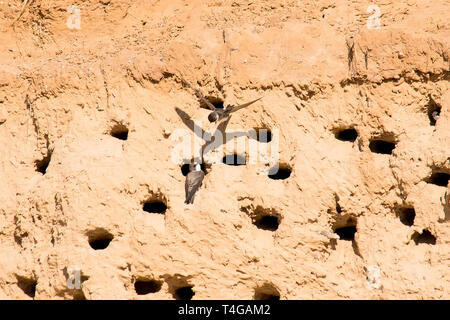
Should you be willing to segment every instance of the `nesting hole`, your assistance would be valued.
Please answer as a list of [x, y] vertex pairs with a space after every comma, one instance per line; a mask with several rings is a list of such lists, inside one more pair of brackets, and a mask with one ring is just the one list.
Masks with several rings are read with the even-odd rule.
[[171, 293], [174, 299], [181, 300], [191, 300], [195, 293], [193, 290], [193, 285], [188, 282], [188, 278], [181, 275], [177, 274], [171, 276], [165, 275], [165, 279], [168, 285], [169, 292]]
[[231, 154], [233, 155], [227, 155], [223, 157], [222, 162], [225, 164], [233, 166], [237, 166], [244, 165], [246, 164], [246, 160], [244, 156], [236, 154]]
[[437, 119], [440, 115], [441, 111], [441, 107], [435, 103], [433, 99], [430, 98], [430, 100], [427, 106], [427, 113], [429, 120], [429, 122], [431, 126], [435, 126]]
[[370, 141], [369, 146], [370, 151], [374, 153], [383, 154], [392, 154], [392, 153], [396, 146], [392, 139], [375, 138]]
[[162, 285], [162, 281], [152, 280], [137, 280], [134, 285], [136, 293], [139, 295], [145, 295], [151, 293], [155, 293], [161, 290]]
[[335, 135], [336, 139], [343, 141], [353, 142], [357, 139], [358, 135], [358, 132], [353, 128], [348, 128], [346, 129], [340, 129], [335, 132]]
[[40, 159], [42, 160], [37, 160], [35, 161], [35, 165], [36, 171], [41, 173], [44, 174], [45, 174], [50, 162], [51, 158], [51, 153], [49, 150], [47, 154], [44, 158]]
[[407, 226], [411, 226], [414, 224], [415, 216], [416, 216], [415, 209], [412, 207], [401, 207], [396, 210], [397, 215], [402, 223]]
[[284, 180], [290, 177], [292, 171], [290, 167], [287, 165], [281, 164], [277, 167], [271, 168], [269, 171], [269, 175], [267, 176], [271, 179], [276, 180]]
[[274, 231], [278, 229], [279, 223], [279, 219], [277, 216], [265, 215], [255, 220], [254, 224], [260, 229]]
[[112, 240], [113, 240], [114, 236], [106, 230], [104, 229], [95, 229], [97, 230], [90, 231], [88, 234], [88, 241], [90, 246], [95, 250], [102, 250], [107, 248]]
[[347, 215], [345, 216], [339, 216], [333, 226], [333, 231], [339, 236], [340, 240], [351, 241], [353, 250], [356, 255], [361, 256], [358, 246], [355, 240], [355, 235], [357, 231], [357, 222], [355, 218]]
[[157, 199], [152, 199], [143, 203], [143, 210], [146, 212], [152, 213], [163, 214], [165, 213], [167, 209], [167, 205], [164, 201]]
[[195, 294], [192, 288], [194, 287], [189, 285], [187, 286], [181, 287], [175, 290], [174, 294], [173, 295], [175, 299], [180, 300], [191, 300], [192, 298]]
[[35, 297], [36, 288], [37, 284], [37, 280], [30, 278], [23, 277], [19, 276], [17, 276], [17, 283], [20, 289], [26, 294], [30, 297], [33, 298]]
[[250, 216], [254, 225], [258, 228], [263, 230], [276, 231], [281, 223], [281, 216], [277, 211], [272, 208], [264, 208], [258, 205], [254, 210], [251, 206], [245, 207], [241, 207], [241, 210]]
[[425, 229], [422, 233], [414, 232], [414, 233], [411, 238], [413, 239], [416, 245], [422, 243], [434, 245], [436, 244], [436, 238], [429, 230]]
[[[217, 97], [211, 96], [206, 97], [206, 99], [217, 109], [223, 109], [224, 107], [224, 101], [221, 99]], [[200, 107], [205, 109], [210, 110], [210, 109], [204, 101], [200, 99]]]
[[450, 179], [450, 174], [446, 172], [440, 171], [437, 170], [439, 169], [433, 169], [432, 173], [428, 179], [427, 180], [428, 183], [434, 184], [440, 186], [446, 187], [447, 186]]
[[116, 124], [111, 128], [110, 135], [118, 139], [123, 140], [127, 140], [128, 138], [128, 134], [129, 130], [128, 129], [125, 125], [119, 123], [117, 124]]
[[280, 300], [280, 294], [273, 284], [269, 283], [267, 283], [259, 287], [255, 288], [254, 297], [255, 300]]
[[343, 240], [353, 241], [354, 240], [356, 231], [357, 231], [356, 226], [343, 226], [345, 227], [336, 228], [334, 232], [338, 235], [339, 235], [340, 239]]

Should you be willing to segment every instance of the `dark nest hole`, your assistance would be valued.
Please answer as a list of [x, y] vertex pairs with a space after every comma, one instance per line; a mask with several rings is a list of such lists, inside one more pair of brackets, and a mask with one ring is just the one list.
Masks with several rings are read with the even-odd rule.
[[264, 208], [258, 205], [253, 211], [250, 207], [242, 207], [240, 210], [250, 215], [253, 224], [258, 228], [263, 230], [276, 231], [281, 223], [281, 218], [280, 214], [271, 208]]
[[19, 276], [16, 276], [17, 280], [17, 284], [22, 291], [29, 296], [29, 297], [34, 298], [35, 296], [37, 281], [37, 280], [30, 278], [23, 277]]
[[[217, 109], [223, 109], [224, 107], [224, 101], [217, 97], [209, 96], [205, 98]], [[212, 111], [208, 106], [203, 100], [200, 100], [200, 107]]]
[[441, 106], [437, 105], [430, 97], [430, 100], [427, 106], [427, 113], [429, 120], [429, 122], [431, 126], [435, 126], [437, 120], [440, 115], [441, 111]]
[[355, 254], [361, 257], [359, 249], [355, 240], [355, 235], [357, 231], [357, 224], [356, 219], [352, 217], [339, 217], [339, 219], [334, 223], [333, 228], [334, 233], [338, 235], [341, 240], [348, 241], [352, 241], [352, 246]]
[[260, 229], [272, 231], [276, 231], [278, 229], [279, 223], [279, 218], [276, 216], [269, 215], [265, 215], [255, 219], [254, 224]]
[[339, 129], [335, 131], [335, 135], [336, 139], [343, 141], [353, 142], [357, 139], [358, 135], [358, 132], [353, 128], [347, 128], [345, 129]]
[[118, 139], [123, 140], [127, 140], [128, 138], [128, 134], [129, 130], [128, 129], [125, 125], [121, 124], [116, 124], [111, 128], [110, 133], [110, 135]]
[[355, 236], [355, 234], [357, 231], [356, 226], [343, 226], [345, 227], [336, 228], [334, 232], [339, 236], [341, 240], [353, 241]]
[[193, 290], [193, 285], [188, 282], [188, 278], [184, 276], [176, 274], [178, 275], [167, 276], [169, 275], [165, 275], [165, 280], [168, 285], [169, 292], [171, 293], [174, 299], [179, 300], [191, 300], [195, 293]]
[[186, 285], [188, 286], [185, 286], [175, 289], [173, 296], [176, 300], [191, 300], [195, 293], [192, 288], [194, 287], [190, 285]]
[[146, 212], [152, 213], [163, 214], [165, 213], [167, 209], [167, 205], [165, 201], [158, 199], [150, 199], [152, 200], [145, 201], [143, 204], [143, 210]]
[[402, 223], [407, 226], [411, 226], [414, 224], [414, 220], [416, 215], [415, 210], [413, 207], [401, 207], [396, 209], [396, 213]]
[[436, 244], [436, 237], [428, 230], [425, 229], [421, 232], [423, 233], [414, 232], [414, 233], [411, 237], [412, 241], [413, 239], [416, 245], [417, 245], [420, 243], [422, 243], [434, 245]]
[[[189, 167], [190, 163], [184, 163], [181, 167], [181, 172], [183, 176], [186, 176], [189, 172]], [[204, 163], [200, 163], [201, 170], [206, 174], [206, 165]]]
[[441, 171], [438, 169], [434, 169], [433, 168], [432, 173], [426, 182], [440, 186], [446, 187], [448, 184], [450, 178], [450, 174], [446, 172]]
[[47, 155], [40, 160], [36, 160], [35, 163], [35, 167], [37, 172], [39, 172], [43, 174], [45, 174], [50, 162], [52, 153], [50, 152], [52, 151], [48, 151]]
[[374, 153], [383, 154], [392, 154], [392, 153], [396, 146], [395, 141], [394, 143], [393, 139], [373, 138], [375, 139], [370, 140], [369, 147], [370, 151]]
[[223, 157], [222, 162], [225, 164], [233, 166], [237, 166], [244, 165], [246, 164], [246, 160], [244, 156], [236, 154], [231, 154], [233, 155], [227, 155]]
[[267, 176], [271, 179], [276, 180], [284, 180], [290, 177], [292, 171], [290, 167], [290, 166], [283, 164], [279, 164], [278, 167], [274, 167], [269, 170], [269, 175]]
[[256, 140], [259, 142], [263, 143], [267, 143], [271, 142], [273, 137], [270, 129], [262, 128], [255, 128], [256, 134]]
[[95, 250], [102, 250], [107, 248], [114, 237], [111, 233], [104, 229], [95, 229], [95, 230], [88, 232], [88, 241], [90, 246]]
[[145, 295], [151, 293], [155, 293], [161, 290], [162, 285], [162, 281], [152, 280], [139, 280], [134, 283], [134, 287], [137, 294], [140, 295]]
[[267, 283], [259, 287], [255, 288], [254, 295], [254, 300], [280, 300], [280, 294], [273, 284], [269, 283]]

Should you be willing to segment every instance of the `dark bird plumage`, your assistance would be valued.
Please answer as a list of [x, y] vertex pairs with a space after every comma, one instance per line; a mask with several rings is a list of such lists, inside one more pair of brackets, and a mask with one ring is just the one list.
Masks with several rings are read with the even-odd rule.
[[193, 204], [194, 200], [195, 194], [200, 187], [201, 187], [205, 174], [201, 169], [200, 164], [195, 163], [190, 165], [190, 171], [187, 175], [186, 177], [185, 188], [185, 194], [186, 198], [185, 203], [188, 204]]
[[203, 101], [212, 111], [208, 116], [208, 120], [211, 122], [216, 122], [221, 120], [231, 115], [232, 113], [249, 106], [254, 103], [263, 98], [261, 97], [249, 102], [237, 106], [233, 105], [229, 105], [225, 108], [217, 108], [207, 99], [196, 89], [191, 86], [187, 81], [180, 77], [183, 83], [193, 90], [197, 97]]

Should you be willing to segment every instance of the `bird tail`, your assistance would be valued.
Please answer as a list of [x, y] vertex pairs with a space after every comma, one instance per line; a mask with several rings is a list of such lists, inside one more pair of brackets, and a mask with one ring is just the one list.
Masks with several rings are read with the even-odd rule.
[[193, 204], [194, 200], [194, 194], [192, 197], [188, 198], [187, 197], [184, 203], [187, 204]]

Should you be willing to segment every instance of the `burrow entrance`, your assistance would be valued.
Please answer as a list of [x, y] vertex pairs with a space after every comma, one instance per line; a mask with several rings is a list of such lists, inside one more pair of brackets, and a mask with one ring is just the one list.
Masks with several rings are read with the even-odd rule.
[[440, 186], [446, 187], [447, 186], [450, 179], [450, 174], [447, 172], [441, 169], [437, 168], [433, 168], [432, 171], [431, 175], [426, 179], [426, 182]]
[[395, 209], [396, 214], [399, 218], [402, 223], [407, 226], [411, 226], [414, 224], [415, 216], [416, 216], [415, 209], [412, 207], [399, 207]]
[[284, 180], [290, 177], [292, 170], [290, 166], [286, 164], [279, 164], [278, 167], [274, 167], [269, 170], [269, 175], [267, 176], [271, 179], [276, 180]]
[[167, 276], [165, 277], [169, 288], [169, 291], [172, 295], [174, 299], [179, 300], [191, 300], [192, 298], [195, 294], [194, 290], [193, 292], [194, 285], [190, 284], [187, 278], [183, 276], [177, 275], [174, 276]]
[[165, 213], [168, 207], [167, 206], [167, 201], [164, 196], [160, 195], [154, 195], [148, 199], [143, 202], [143, 211], [150, 213], [162, 214], [166, 214]]
[[[208, 97], [204, 97], [217, 109], [223, 109], [224, 107], [224, 102], [221, 98], [213, 96], [206, 96]], [[212, 111], [205, 102], [201, 99], [199, 99], [201, 108], [206, 109]]]
[[341, 141], [353, 142], [357, 139], [358, 135], [358, 132], [353, 128], [340, 128], [334, 130], [335, 138]]
[[107, 248], [114, 237], [111, 233], [106, 230], [102, 228], [98, 228], [90, 231], [87, 233], [88, 239], [89, 244], [93, 250], [103, 250]]
[[256, 287], [254, 291], [254, 300], [280, 300], [280, 294], [277, 288], [271, 283], [267, 282], [261, 286]]
[[264, 208], [259, 205], [254, 209], [251, 207], [241, 207], [241, 211], [245, 212], [251, 219], [253, 224], [259, 229], [271, 231], [276, 231], [281, 223], [281, 216], [275, 209], [271, 208]]
[[53, 151], [48, 150], [47, 153], [48, 154], [41, 159], [35, 161], [35, 169], [36, 171], [41, 173], [42, 174], [46, 174], [47, 169], [50, 163], [52, 152]]
[[17, 284], [22, 291], [27, 295], [32, 298], [36, 297], [35, 296], [36, 291], [37, 281], [36, 279], [19, 276], [16, 276], [17, 282]]
[[134, 284], [135, 292], [139, 295], [145, 295], [151, 293], [155, 293], [160, 291], [162, 286], [163, 281], [160, 281], [152, 279], [149, 280], [145, 279], [138, 279]]
[[116, 123], [110, 130], [110, 135], [118, 139], [123, 140], [127, 140], [129, 131], [127, 127], [123, 124], [119, 123]]
[[380, 137], [376, 137], [371, 139], [369, 143], [369, 148], [371, 152], [381, 154], [392, 154], [392, 153], [396, 146], [394, 137], [392, 136], [384, 136]]
[[435, 126], [438, 119], [440, 115], [441, 111], [441, 106], [440, 106], [430, 97], [429, 103], [427, 105], [427, 113], [430, 125], [433, 126]]
[[163, 214], [165, 213], [167, 209], [167, 205], [163, 202], [158, 200], [150, 200], [152, 201], [145, 202], [143, 205], [143, 210], [150, 213], [154, 213]]
[[411, 238], [415, 243], [417, 245], [421, 243], [429, 244], [434, 245], [436, 244], [436, 238], [429, 230], [425, 229], [421, 232], [423, 233], [414, 232]]
[[361, 255], [356, 241], [355, 240], [355, 235], [357, 231], [357, 221], [356, 217], [351, 216], [347, 214], [345, 215], [340, 215], [335, 216], [334, 221], [332, 225], [332, 229], [334, 233], [338, 235], [340, 239], [338, 240], [351, 241], [352, 243], [352, 247], [355, 254], [361, 257]]

